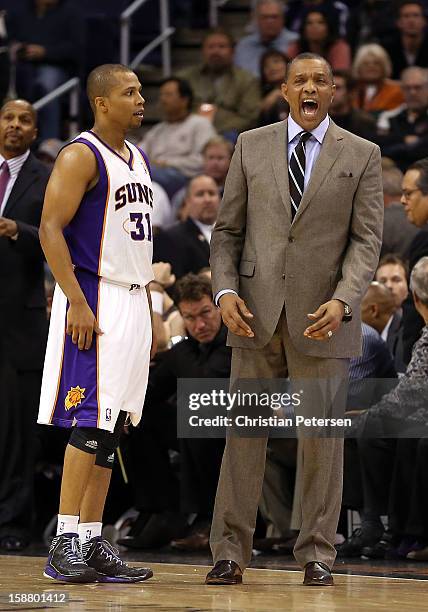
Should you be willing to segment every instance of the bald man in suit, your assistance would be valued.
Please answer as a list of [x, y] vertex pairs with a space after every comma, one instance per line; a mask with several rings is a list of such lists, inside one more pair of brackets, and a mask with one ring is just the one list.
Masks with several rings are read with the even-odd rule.
[[[301, 54], [289, 66], [287, 80], [281, 89], [290, 106], [290, 117], [285, 121], [244, 133], [239, 137], [226, 182], [223, 200], [211, 242], [211, 262], [214, 295], [229, 331], [228, 344], [233, 347], [231, 386], [241, 379], [283, 378], [321, 380], [348, 380], [349, 359], [361, 353], [360, 301], [375, 273], [380, 251], [383, 220], [383, 203], [379, 147], [338, 127], [328, 117], [328, 109], [334, 95], [334, 86], [331, 68], [324, 59], [313, 54]], [[211, 533], [211, 546], [215, 565], [206, 578], [206, 584], [234, 584], [242, 582], [242, 573], [250, 561], [257, 510], [263, 481], [267, 438], [228, 435], [220, 474]], [[294, 550], [295, 558], [305, 572], [304, 585], [333, 586], [331, 571], [336, 555], [334, 541], [341, 503], [343, 464], [343, 437], [305, 437], [299, 440], [300, 462], [298, 473], [301, 503], [301, 528]]]

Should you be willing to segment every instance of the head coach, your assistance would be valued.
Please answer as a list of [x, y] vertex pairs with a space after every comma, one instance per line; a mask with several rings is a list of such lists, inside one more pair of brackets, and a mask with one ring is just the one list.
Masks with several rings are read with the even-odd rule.
[[[322, 379], [337, 378], [347, 379], [350, 358], [360, 354], [361, 344], [360, 301], [376, 271], [381, 244], [383, 209], [380, 155], [379, 147], [336, 126], [327, 114], [335, 89], [330, 65], [321, 56], [305, 53], [296, 57], [289, 66], [282, 92], [290, 107], [288, 120], [240, 134], [226, 182], [223, 200], [211, 242], [211, 261], [214, 296], [229, 331], [228, 342], [233, 347], [231, 381], [251, 378], [266, 379], [282, 377]], [[206, 584], [234, 584], [242, 581], [242, 573], [251, 559], [252, 540], [265, 467], [266, 438], [228, 436], [219, 481], [211, 533], [211, 546], [215, 565], [207, 577]], [[331, 570], [336, 554], [334, 543], [342, 497], [343, 438], [309, 438], [301, 439], [302, 467], [299, 483], [301, 502], [301, 528], [294, 550], [296, 560], [305, 572], [304, 585], [333, 586]]]

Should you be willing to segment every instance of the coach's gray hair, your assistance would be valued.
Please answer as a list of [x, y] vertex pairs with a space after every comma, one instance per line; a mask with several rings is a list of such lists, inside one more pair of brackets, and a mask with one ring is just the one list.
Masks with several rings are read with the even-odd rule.
[[411, 273], [410, 280], [410, 289], [416, 294], [419, 299], [424, 305], [428, 307], [428, 256], [424, 256], [417, 262], [413, 269]]

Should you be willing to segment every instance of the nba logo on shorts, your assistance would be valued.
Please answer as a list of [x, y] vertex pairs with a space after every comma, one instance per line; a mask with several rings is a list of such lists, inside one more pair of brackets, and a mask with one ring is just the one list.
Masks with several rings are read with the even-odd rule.
[[86, 530], [86, 541], [89, 541], [91, 539], [91, 535], [92, 533], [91, 529], [87, 529], [89, 530]]
[[106, 408], [106, 421], [111, 421], [111, 408]]

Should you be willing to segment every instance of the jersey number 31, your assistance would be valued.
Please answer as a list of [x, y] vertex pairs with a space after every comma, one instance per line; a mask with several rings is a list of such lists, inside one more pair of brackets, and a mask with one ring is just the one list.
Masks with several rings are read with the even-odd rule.
[[149, 213], [132, 212], [130, 215], [130, 222], [134, 224], [135, 230], [130, 231], [130, 235], [133, 240], [140, 241], [145, 240], [152, 241], [152, 229], [150, 217]]

